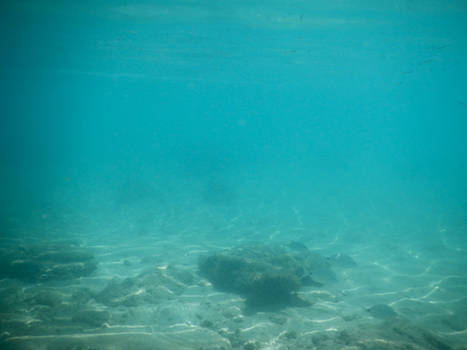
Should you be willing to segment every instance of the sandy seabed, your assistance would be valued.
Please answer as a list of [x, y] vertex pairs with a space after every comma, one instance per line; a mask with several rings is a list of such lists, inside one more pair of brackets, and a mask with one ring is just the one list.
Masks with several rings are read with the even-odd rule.
[[[344, 349], [349, 350], [372, 349], [467, 349], [467, 280], [466, 265], [467, 249], [462, 240], [466, 228], [440, 227], [432, 238], [404, 240], [384, 233], [349, 226], [326, 232], [300, 223], [279, 225], [270, 220], [247, 217], [241, 215], [213, 220], [213, 213], [191, 212], [191, 217], [161, 218], [149, 215], [138, 221], [124, 216], [105, 225], [97, 223], [90, 231], [76, 220], [66, 225], [67, 235], [63, 234], [64, 228], [48, 219], [49, 223], [1, 238], [2, 266], [30, 267], [3, 272], [0, 288], [1, 311], [0, 332], [2, 349], [113, 349], [194, 349], [198, 350], [243, 349]], [[198, 260], [201, 255], [258, 242], [265, 244], [282, 244], [298, 242], [324, 257], [344, 254], [354, 260], [357, 266], [334, 266], [332, 279], [324, 277], [322, 285], [303, 286], [297, 294], [311, 305], [304, 307], [285, 307], [248, 311], [243, 296], [218, 290], [205, 278], [199, 274]], [[34, 264], [22, 265], [29, 258]], [[42, 261], [40, 268], [30, 266]]]

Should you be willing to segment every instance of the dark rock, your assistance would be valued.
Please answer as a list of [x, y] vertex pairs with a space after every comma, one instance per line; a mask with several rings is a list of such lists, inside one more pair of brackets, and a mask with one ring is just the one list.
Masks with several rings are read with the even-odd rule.
[[322, 287], [323, 285], [324, 284], [313, 279], [314, 278], [310, 275], [305, 275], [300, 278], [301, 283], [303, 286], [307, 286]]
[[251, 307], [286, 306], [307, 306], [307, 302], [299, 298], [296, 293], [301, 287], [301, 277], [307, 268], [306, 263], [301, 256], [295, 255], [282, 247], [277, 246], [253, 245], [251, 246], [243, 246], [212, 255], [201, 257], [199, 261], [199, 269], [201, 274], [212, 282], [215, 287], [227, 291], [237, 293], [247, 298], [247, 306]]
[[288, 273], [268, 273], [266, 272], [254, 277], [251, 281], [247, 295], [248, 299], [248, 304], [252, 306], [259, 306], [277, 304], [288, 304], [294, 306], [299, 306], [297, 302], [295, 293], [300, 289], [301, 285], [299, 280], [295, 275]]

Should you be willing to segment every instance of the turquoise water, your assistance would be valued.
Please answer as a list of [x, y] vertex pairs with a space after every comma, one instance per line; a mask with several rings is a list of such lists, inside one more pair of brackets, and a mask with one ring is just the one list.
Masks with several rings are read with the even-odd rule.
[[[97, 348], [148, 348], [144, 337], [163, 339], [155, 348], [324, 349], [404, 348], [453, 349], [467, 343], [467, 223], [467, 4], [463, 1], [414, 0], [309, 2], [303, 1], [61, 1], [10, 1], [0, 5], [0, 146], [1, 266], [0, 293], [2, 297], [0, 331], [4, 347], [60, 349], [77, 334]], [[298, 242], [327, 260], [341, 253], [355, 261], [354, 267], [332, 266], [332, 283], [328, 273], [321, 286], [303, 286], [298, 293], [313, 306], [247, 313], [241, 296], [218, 290], [197, 271], [199, 256], [257, 242], [280, 245]], [[135, 278], [148, 268], [170, 271], [172, 265], [193, 276], [183, 289], [158, 299], [144, 298], [132, 304], [108, 304], [102, 295], [111, 279], [116, 287], [124, 278]], [[50, 264], [88, 261], [82, 254], [92, 254], [94, 267], [49, 276]], [[82, 312], [105, 311], [105, 322], [90, 324]], [[47, 303], [36, 301], [41, 292], [52, 296]], [[171, 327], [184, 323], [190, 325], [174, 334]], [[140, 296], [149, 290], [144, 279], [142, 290], [130, 292]], [[16, 267], [33, 255], [27, 269]], [[78, 303], [71, 295], [90, 295]], [[177, 338], [189, 329], [189, 338]]]

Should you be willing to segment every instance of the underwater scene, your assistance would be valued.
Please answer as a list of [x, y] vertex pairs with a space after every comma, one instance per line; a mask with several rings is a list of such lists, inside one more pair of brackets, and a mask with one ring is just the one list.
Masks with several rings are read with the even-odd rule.
[[467, 2], [463, 0], [112, 0], [10, 0], [0, 5], [0, 350], [467, 350]]

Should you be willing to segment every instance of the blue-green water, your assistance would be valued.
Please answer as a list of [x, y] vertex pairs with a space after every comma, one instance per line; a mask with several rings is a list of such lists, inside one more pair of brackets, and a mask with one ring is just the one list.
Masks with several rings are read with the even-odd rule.
[[[220, 331], [222, 327], [234, 332], [264, 322], [248, 314], [231, 324], [212, 313], [210, 331], [230, 341], [232, 348], [246, 348], [249, 340], [269, 349], [307, 348], [293, 337], [272, 342], [282, 332], [335, 334], [371, 321], [358, 312], [379, 303], [388, 304], [419, 333], [429, 332], [454, 348], [467, 342], [467, 276], [462, 266], [467, 266], [467, 6], [465, 1], [412, 0], [362, 1], [103, 1], [61, 2], [56, 1], [12, 1], [0, 4], [0, 201], [1, 247], [5, 265], [20, 247], [48, 247], [59, 242], [83, 248], [95, 255], [97, 270], [70, 282], [17, 281], [13, 272], [2, 277], [0, 290], [45, 288], [60, 290], [80, 286], [98, 293], [109, 279], [135, 276], [142, 267], [138, 259], [151, 256], [153, 265], [181, 264], [199, 280], [196, 263], [200, 254], [255, 241], [278, 244], [297, 241], [327, 257], [340, 253], [353, 257], [358, 267], [338, 273], [338, 285], [315, 289], [334, 298], [313, 300], [314, 305], [332, 303], [332, 311], [323, 318], [342, 320], [317, 329], [317, 310], [290, 311], [268, 336], [245, 333], [237, 343]], [[17, 309], [6, 311], [0, 330], [7, 345], [15, 337], [57, 334], [50, 329], [27, 329], [18, 324], [28, 317], [54, 326], [75, 314], [56, 305], [74, 303], [67, 299], [44, 307], [58, 317], [30, 314], [16, 317], [29, 298], [16, 296]], [[123, 321], [112, 308], [92, 298], [78, 309], [105, 309], [111, 316], [107, 326], [139, 326], [165, 332], [170, 322], [137, 313]], [[385, 337], [374, 330], [371, 335], [359, 334], [346, 345], [358, 347], [362, 339]], [[202, 318], [181, 312], [183, 320], [203, 330]], [[336, 336], [333, 344], [314, 342], [315, 349], [340, 348], [343, 338]], [[194, 294], [202, 300], [215, 289], [202, 289]], [[33, 339], [33, 348], [55, 348]], [[297, 326], [298, 320], [309, 317], [311, 323]], [[223, 305], [222, 294], [210, 303]], [[155, 310], [162, 307], [160, 302], [148, 304]], [[380, 349], [403, 348], [394, 343]], [[81, 334], [95, 333], [84, 326]]]

